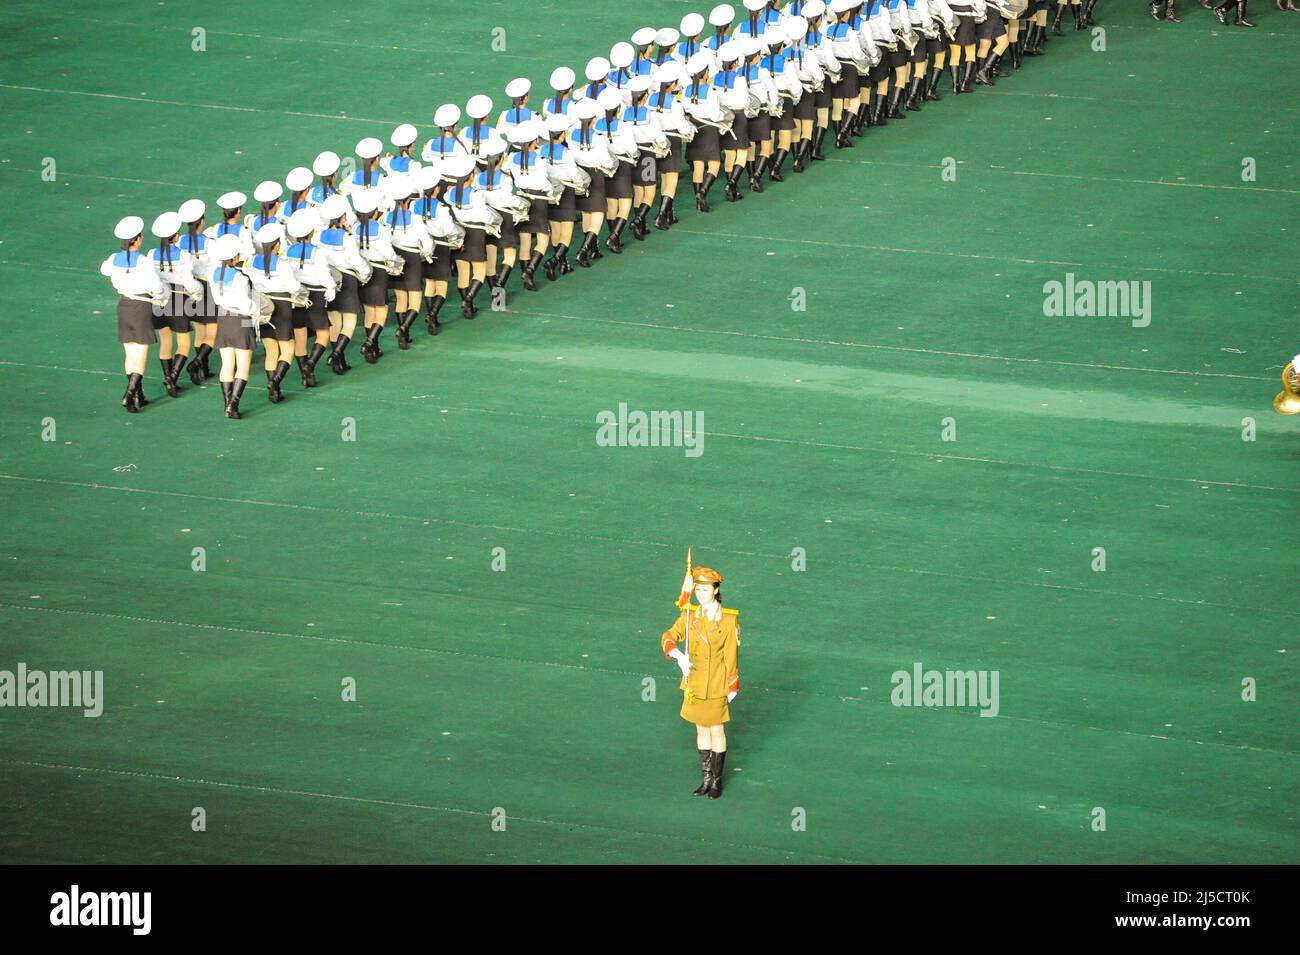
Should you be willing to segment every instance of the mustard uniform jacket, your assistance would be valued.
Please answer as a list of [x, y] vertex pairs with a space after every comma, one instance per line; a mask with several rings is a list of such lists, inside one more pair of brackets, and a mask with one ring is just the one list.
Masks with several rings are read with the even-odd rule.
[[690, 616], [689, 646], [687, 654], [692, 666], [689, 678], [683, 678], [680, 688], [691, 692], [694, 698], [704, 700], [723, 698], [730, 692], [739, 690], [738, 662], [738, 649], [740, 642], [738, 610], [723, 608], [719, 619], [716, 623], [707, 619], [699, 606], [692, 606], [680, 613], [674, 625], [661, 636], [661, 644], [665, 657], [670, 658], [671, 651], [686, 639], [686, 616]]

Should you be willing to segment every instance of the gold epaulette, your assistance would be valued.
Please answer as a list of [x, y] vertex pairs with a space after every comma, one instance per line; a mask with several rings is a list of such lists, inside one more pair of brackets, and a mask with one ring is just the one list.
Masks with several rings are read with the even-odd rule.
[[738, 615], [740, 611], [734, 608], [725, 608], [724, 606], [722, 612], [727, 614]]

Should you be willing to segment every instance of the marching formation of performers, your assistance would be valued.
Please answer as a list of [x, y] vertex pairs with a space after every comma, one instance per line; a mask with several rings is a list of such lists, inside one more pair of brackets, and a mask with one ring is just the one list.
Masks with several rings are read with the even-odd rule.
[[[297, 363], [304, 388], [313, 388], [321, 358], [336, 376], [349, 372], [348, 346], [360, 334], [363, 360], [373, 364], [384, 355], [380, 339], [391, 322], [399, 349], [407, 349], [422, 309], [428, 334], [435, 335], [454, 280], [465, 319], [474, 319], [483, 287], [500, 297], [516, 268], [524, 290], [539, 291], [538, 270], [551, 282], [606, 257], [623, 251], [626, 231], [638, 242], [674, 226], [679, 179], [689, 174], [697, 211], [708, 214], [718, 179], [726, 202], [736, 202], [786, 179], [786, 160], [796, 174], [825, 159], [825, 139], [846, 150], [870, 127], [882, 127], [938, 99], [946, 70], [954, 95], [992, 84], [1044, 50], [1049, 0], [796, 0], [744, 0], [742, 13], [725, 4], [683, 18], [678, 28], [643, 28], [586, 64], [581, 81], [567, 66], [555, 69], [536, 109], [531, 81], [520, 77], [506, 86], [507, 107], [492, 120], [493, 101], [485, 94], [435, 110], [434, 132], [422, 141], [415, 126], [403, 124], [391, 133], [391, 153], [374, 137], [356, 143], [356, 163], [326, 151], [279, 181], [262, 182], [249, 198], [237, 190], [218, 197], [213, 213], [195, 198], [151, 222], [156, 248], [144, 252], [144, 221], [130, 215], [114, 231], [122, 247], [100, 266], [120, 295], [117, 321], [128, 383], [121, 405], [133, 414], [149, 403], [142, 390], [150, 345], [157, 343], [165, 391], [175, 398], [185, 365], [195, 386], [212, 377], [211, 352], [220, 353], [219, 378], [226, 417], [238, 418], [258, 338], [264, 346], [268, 401], [279, 404], [287, 371]], [[1053, 25], [1056, 33], [1068, 2], [1078, 29], [1091, 22], [1095, 0], [1059, 0]]]

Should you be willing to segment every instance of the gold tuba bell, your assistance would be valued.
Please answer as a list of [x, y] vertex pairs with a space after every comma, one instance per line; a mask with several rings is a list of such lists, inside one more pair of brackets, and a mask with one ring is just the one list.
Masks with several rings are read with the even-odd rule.
[[1277, 412], [1288, 415], [1300, 413], [1300, 371], [1297, 371], [1296, 362], [1289, 362], [1283, 367], [1282, 375], [1283, 391], [1277, 394], [1273, 402], [1273, 406]]

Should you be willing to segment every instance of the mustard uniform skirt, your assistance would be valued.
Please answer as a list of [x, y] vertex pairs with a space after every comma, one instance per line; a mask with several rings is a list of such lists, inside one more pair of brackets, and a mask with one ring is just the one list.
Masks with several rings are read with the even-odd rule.
[[722, 696], [714, 699], [685, 699], [679, 714], [683, 719], [693, 724], [710, 726], [724, 723], [729, 721], [729, 709], [726, 697]]

